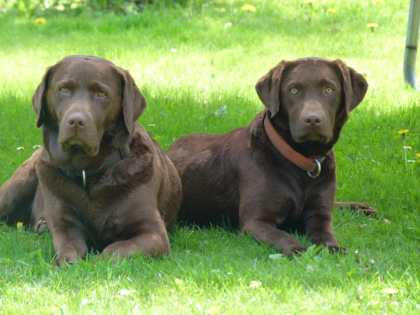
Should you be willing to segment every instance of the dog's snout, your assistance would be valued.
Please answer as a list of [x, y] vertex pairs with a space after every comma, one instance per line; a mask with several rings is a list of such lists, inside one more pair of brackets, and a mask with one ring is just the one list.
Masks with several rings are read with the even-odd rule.
[[80, 113], [74, 113], [69, 116], [68, 115], [67, 122], [68, 126], [72, 128], [82, 128], [86, 126], [86, 122], [87, 122], [86, 118]]
[[306, 114], [303, 118], [303, 121], [306, 125], [310, 126], [314, 125], [318, 125], [322, 124], [322, 120], [323, 122], [321, 115], [315, 113], [311, 113], [307, 115]]

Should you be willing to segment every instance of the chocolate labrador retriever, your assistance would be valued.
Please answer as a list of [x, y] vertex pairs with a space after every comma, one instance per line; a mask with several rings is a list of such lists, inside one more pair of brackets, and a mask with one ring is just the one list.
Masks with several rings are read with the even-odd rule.
[[[171, 145], [167, 152], [181, 177], [183, 194], [179, 220], [193, 222], [198, 224], [219, 223], [224, 220], [239, 225], [240, 230], [279, 249], [287, 256], [306, 250], [288, 231], [292, 229], [306, 234], [314, 244], [326, 246], [334, 252], [340, 248], [333, 234], [332, 217], [336, 187], [336, 167], [332, 149], [349, 114], [362, 100], [368, 88], [365, 78], [339, 60], [331, 61], [319, 58], [307, 58], [293, 61], [282, 61], [257, 82], [256, 90], [266, 110], [258, 115], [249, 125], [222, 135], [196, 133], [184, 136]], [[339, 205], [363, 209], [367, 212], [376, 212], [367, 205], [354, 203]]]
[[129, 73], [105, 59], [89, 56], [69, 56], [48, 69], [31, 100], [37, 116], [37, 127], [42, 127], [44, 146], [40, 149], [14, 173], [11, 179], [0, 188], [0, 217], [12, 221], [21, 221], [29, 224], [39, 231], [46, 222], [52, 235], [57, 256], [56, 263], [75, 262], [91, 248], [102, 251], [100, 258], [115, 256], [128, 256], [137, 254], [152, 255], [170, 253], [167, 231], [176, 220], [181, 200], [181, 183], [175, 168], [159, 145], [137, 121], [146, 107], [146, 102]]

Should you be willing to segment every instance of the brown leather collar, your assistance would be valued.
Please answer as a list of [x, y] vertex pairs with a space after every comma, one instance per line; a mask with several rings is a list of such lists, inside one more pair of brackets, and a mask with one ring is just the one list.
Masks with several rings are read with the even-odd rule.
[[[105, 170], [117, 162], [123, 159], [129, 155], [130, 153], [130, 149], [128, 145], [129, 144], [126, 144], [120, 148], [116, 151], [114, 152], [106, 158], [103, 165], [102, 170]], [[65, 175], [72, 178], [78, 177], [82, 177], [83, 181], [83, 187], [86, 188], [86, 175], [89, 174], [88, 172], [83, 169], [70, 169], [72, 170], [65, 169], [61, 169], [64, 175]]]
[[262, 120], [263, 126], [271, 142], [282, 155], [290, 161], [299, 167], [303, 170], [307, 171], [308, 175], [313, 178], [318, 177], [321, 171], [321, 163], [325, 160], [326, 156], [308, 158], [302, 155], [291, 148], [286, 142], [275, 130], [271, 123], [270, 118], [267, 114], [266, 108], [264, 111]]

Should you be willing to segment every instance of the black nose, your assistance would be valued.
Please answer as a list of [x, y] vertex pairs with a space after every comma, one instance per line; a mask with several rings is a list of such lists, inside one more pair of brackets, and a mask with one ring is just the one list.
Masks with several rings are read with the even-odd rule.
[[67, 119], [67, 125], [73, 128], [82, 128], [86, 126], [86, 118], [80, 113], [72, 113]]
[[312, 114], [309, 114], [304, 117], [303, 118], [304, 123], [309, 126], [314, 125], [318, 125], [322, 124], [322, 119], [320, 115], [314, 113], [310, 113]]

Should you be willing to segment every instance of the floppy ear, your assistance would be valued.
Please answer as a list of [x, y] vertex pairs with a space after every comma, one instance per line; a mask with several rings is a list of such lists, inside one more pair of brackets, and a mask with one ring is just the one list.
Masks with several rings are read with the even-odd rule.
[[134, 124], [139, 118], [147, 106], [145, 98], [141, 93], [128, 71], [121, 69], [119, 69], [122, 75], [122, 102], [123, 112], [125, 123], [127, 129], [130, 134], [133, 132]]
[[33, 108], [37, 116], [37, 120], [36, 125], [37, 128], [41, 127], [44, 121], [44, 109], [46, 106], [46, 98], [48, 90], [49, 84], [49, 78], [53, 67], [48, 67], [45, 74], [44, 75], [42, 81], [38, 86], [32, 98], [32, 102]]
[[271, 118], [279, 111], [280, 105], [279, 97], [280, 89], [280, 81], [282, 73], [286, 63], [287, 62], [283, 60], [275, 67], [270, 70], [266, 75], [259, 79], [255, 87], [258, 95], [260, 99], [265, 106], [271, 113]]
[[343, 88], [345, 99], [345, 103], [346, 113], [349, 114], [354, 108], [358, 106], [363, 99], [366, 93], [368, 88], [368, 84], [364, 76], [356, 71], [352, 68], [347, 66], [340, 60], [335, 60], [339, 67], [342, 73], [343, 81]]

